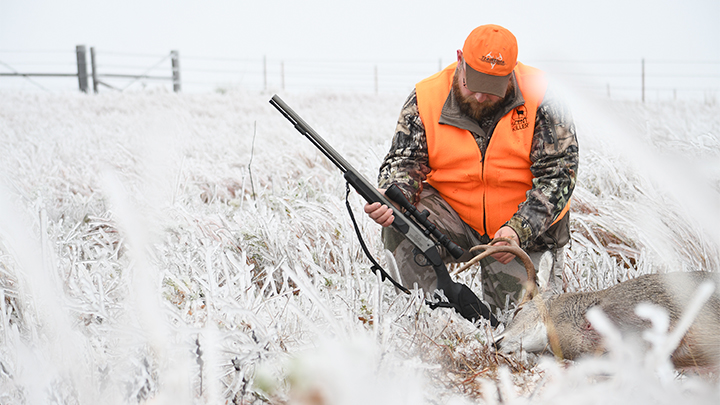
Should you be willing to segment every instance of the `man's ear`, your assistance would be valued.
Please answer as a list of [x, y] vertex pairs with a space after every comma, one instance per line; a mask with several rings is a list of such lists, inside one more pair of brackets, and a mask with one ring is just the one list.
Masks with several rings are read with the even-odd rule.
[[457, 61], [459, 62], [461, 61], [463, 57], [463, 53], [462, 50], [458, 49], [457, 52]]

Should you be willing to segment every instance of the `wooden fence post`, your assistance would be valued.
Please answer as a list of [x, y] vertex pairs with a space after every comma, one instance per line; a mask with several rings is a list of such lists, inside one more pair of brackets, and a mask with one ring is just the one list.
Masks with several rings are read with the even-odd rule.
[[86, 60], [86, 47], [83, 45], [76, 45], [77, 73], [80, 91], [87, 93], [88, 91], [87, 63]]
[[379, 85], [378, 68], [376, 64], [374, 67], [374, 88], [376, 96], [378, 93], [379, 95]]
[[97, 72], [95, 55], [95, 51], [94, 47], [90, 47], [91, 70], [91, 74], [93, 86], [93, 89], [94, 93], [98, 93], [98, 85], [99, 85], [97, 77]]
[[264, 85], [264, 89], [266, 92], [268, 88], [267, 71], [267, 59], [265, 55], [263, 58], [263, 77]]
[[173, 90], [175, 92], [180, 92], [181, 90], [180, 68], [179, 63], [179, 52], [176, 50], [172, 50], [171, 53], [172, 72]]
[[641, 65], [642, 73], [641, 72], [642, 80], [642, 101], [644, 104], [645, 100], [645, 60], [643, 57], [642, 62], [642, 67]]

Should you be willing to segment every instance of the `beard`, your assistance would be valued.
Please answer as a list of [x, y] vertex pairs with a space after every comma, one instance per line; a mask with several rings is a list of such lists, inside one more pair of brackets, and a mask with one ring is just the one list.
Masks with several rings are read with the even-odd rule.
[[461, 112], [479, 122], [484, 118], [492, 118], [502, 110], [506, 100], [512, 93], [514, 87], [510, 81], [505, 95], [502, 99], [495, 101], [487, 100], [479, 103], [476, 98], [472, 96], [463, 96], [461, 92], [457, 73], [455, 74], [453, 79], [452, 88], [453, 94], [457, 102]]

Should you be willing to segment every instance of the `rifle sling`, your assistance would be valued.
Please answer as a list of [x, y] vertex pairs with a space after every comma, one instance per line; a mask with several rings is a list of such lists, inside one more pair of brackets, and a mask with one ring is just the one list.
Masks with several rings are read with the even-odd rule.
[[372, 264], [371, 271], [376, 274], [379, 270], [382, 282], [387, 279], [397, 288], [406, 294], [410, 294], [410, 291], [391, 277], [377, 262], [371, 254], [365, 243], [358, 226], [349, 202], [350, 184], [346, 182], [346, 206], [362, 249]]

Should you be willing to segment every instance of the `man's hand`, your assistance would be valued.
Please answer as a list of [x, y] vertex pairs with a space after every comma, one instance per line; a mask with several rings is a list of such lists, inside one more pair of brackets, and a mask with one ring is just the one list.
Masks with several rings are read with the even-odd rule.
[[378, 202], [370, 204], [366, 204], [364, 207], [364, 211], [377, 223], [385, 227], [389, 226], [393, 223], [394, 219], [393, 211], [389, 207]]
[[[495, 238], [504, 238], [513, 239], [519, 246], [519, 238], [515, 231], [511, 227], [507, 226], [503, 226], [495, 233]], [[507, 264], [516, 256], [511, 253], [505, 252], [502, 252], [491, 255], [494, 259], [503, 264]], [[498, 246], [505, 245], [509, 245], [508, 242], [501, 241], [494, 244]]]
[[[370, 204], [366, 203], [364, 207], [364, 211], [377, 223], [385, 227], [389, 226], [393, 223], [394, 219], [393, 211], [389, 207], [378, 202]], [[385, 195], [385, 189], [377, 189], [384, 195]]]

